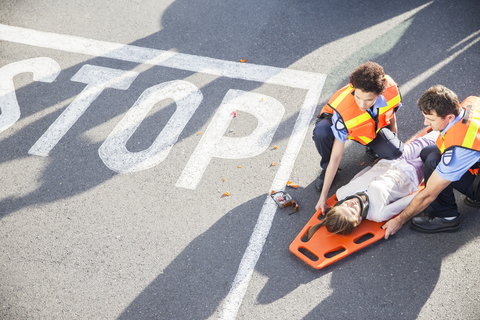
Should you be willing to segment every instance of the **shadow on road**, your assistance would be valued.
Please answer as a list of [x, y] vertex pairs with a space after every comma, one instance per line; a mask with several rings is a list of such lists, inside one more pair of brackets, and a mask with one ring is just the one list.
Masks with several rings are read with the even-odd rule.
[[[253, 64], [272, 65], [282, 68], [298, 65], [299, 61], [311, 66], [308, 71], [323, 72], [316, 64], [326, 67], [328, 77], [318, 106], [319, 110], [331, 94], [348, 81], [348, 74], [358, 64], [370, 59], [380, 63], [399, 85], [411, 84], [403, 98], [404, 106], [397, 116], [401, 140], [406, 140], [423, 126], [423, 121], [414, 101], [431, 85], [440, 83], [454, 90], [462, 101], [475, 88], [471, 81], [478, 78], [479, 50], [478, 35], [470, 37], [480, 29], [476, 1], [466, 1], [454, 4], [445, 0], [431, 2], [418, 0], [387, 3], [375, 0], [357, 6], [347, 1], [313, 1], [279, 2], [250, 0], [245, 2], [176, 0], [166, 11], [161, 21], [162, 30], [130, 45], [168, 50], [231, 61], [246, 58]], [[415, 318], [434, 289], [439, 276], [442, 259], [472, 239], [463, 234], [422, 236], [412, 233], [405, 228], [391, 240], [376, 244], [324, 270], [299, 269], [297, 265], [301, 262], [288, 252], [288, 245], [311, 216], [305, 213], [287, 217], [278, 212], [267, 241], [276, 245], [266, 248], [255, 269], [270, 279], [257, 297], [259, 304], [267, 305], [285, 297], [296, 288], [328, 273], [332, 273], [333, 294], [319, 303], [305, 318], [335, 318], [339, 314], [354, 317], [393, 317]], [[215, 312], [228, 292], [266, 196], [262, 195], [228, 212], [204, 233], [193, 240], [168, 266], [125, 310], [119, 318], [206, 319]], [[0, 215], [4, 217], [26, 207], [65, 199], [90, 190], [117, 175], [108, 169], [97, 155], [101, 142], [88, 142], [84, 136], [86, 132], [112, 120], [111, 129], [118, 121], [114, 119], [129, 109], [144, 90], [161, 82], [189, 77], [191, 72], [154, 67], [141, 74], [128, 91], [107, 89], [71, 129], [63, 139], [45, 160], [46, 168], [37, 179], [39, 188], [21, 197], [4, 197], [0, 202]], [[83, 63], [63, 70], [53, 84], [33, 83], [16, 91], [23, 119], [59, 103], [66, 106], [85, 86], [70, 80]], [[10, 137], [0, 141], [2, 164], [30, 157], [27, 151], [62, 112], [64, 107], [58, 107], [55, 111], [27, 125]], [[201, 103], [202, 113], [193, 116], [181, 138], [193, 135], [210, 119], [228, 89], [239, 84], [218, 79], [203, 87], [202, 91], [213, 93]], [[129, 141], [129, 149], [140, 150], [150, 145], [173, 112], [172, 106], [148, 118], [142, 128], [144, 134], [140, 146]], [[430, 3], [391, 30], [372, 39], [365, 33], [355, 34]], [[326, 56], [308, 57], [316, 51], [353, 34], [352, 45], [359, 48], [344, 57], [333, 48]], [[311, 185], [295, 192], [305, 208], [313, 208], [318, 196]], [[95, 58], [84, 63], [126, 69], [132, 69], [136, 64]], [[345, 157], [341, 166], [348, 167], [359, 160]], [[279, 132], [273, 137], [276, 141], [289, 137], [287, 132]], [[260, 84], [242, 84], [240, 89], [249, 91]], [[355, 172], [348, 172], [340, 181], [345, 184]], [[42, 98], [41, 92], [52, 92], [52, 97]], [[102, 142], [110, 132], [100, 132]], [[248, 311], [240, 308], [240, 313], [248, 317]], [[108, 104], [112, 100], [121, 102], [114, 106]], [[318, 157], [312, 154], [311, 161], [318, 161]], [[426, 243], [436, 243], [434, 250]], [[363, 41], [369, 42], [367, 46], [358, 45]], [[295, 119], [290, 117], [286, 122], [293, 123]], [[335, 60], [337, 53], [343, 59]]]

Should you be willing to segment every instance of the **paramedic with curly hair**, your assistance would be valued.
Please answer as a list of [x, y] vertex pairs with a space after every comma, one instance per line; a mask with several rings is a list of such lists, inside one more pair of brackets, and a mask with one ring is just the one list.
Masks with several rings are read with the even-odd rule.
[[323, 109], [313, 131], [313, 137], [317, 150], [321, 156], [320, 165], [322, 171], [315, 182], [315, 188], [322, 193], [315, 208], [326, 212], [326, 202], [331, 185], [337, 173], [344, 149], [345, 142], [350, 139], [367, 146], [367, 155], [369, 152], [373, 161], [377, 156], [383, 159], [392, 160], [401, 156], [403, 151], [403, 144], [397, 137], [396, 112], [401, 106], [401, 99], [398, 87], [391, 77], [385, 74], [383, 68], [376, 63], [369, 61], [355, 69], [350, 76], [350, 83], [335, 93]]

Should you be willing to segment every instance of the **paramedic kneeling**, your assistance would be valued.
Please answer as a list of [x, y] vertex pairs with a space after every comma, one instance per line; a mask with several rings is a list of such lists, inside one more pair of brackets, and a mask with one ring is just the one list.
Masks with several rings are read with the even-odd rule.
[[[478, 200], [479, 196], [478, 183], [480, 179], [476, 179], [475, 169], [480, 161], [480, 98], [471, 96], [460, 105], [456, 94], [442, 85], [436, 85], [425, 92], [417, 103], [425, 118], [425, 124], [440, 132], [435, 146], [430, 146], [422, 150], [421, 157], [424, 164], [425, 189], [418, 193], [402, 213], [381, 227], [386, 230], [385, 239], [399, 230], [404, 223], [411, 219], [410, 226], [416, 231], [427, 233], [432, 233], [448, 231], [453, 232], [459, 229], [460, 221], [460, 215], [458, 211], [453, 190], [454, 188], [466, 196], [465, 203], [471, 206], [480, 207]], [[420, 216], [414, 217], [421, 212]]]
[[385, 74], [384, 69], [374, 62], [368, 61], [355, 69], [350, 76], [350, 83], [336, 92], [323, 109], [313, 132], [313, 137], [317, 150], [321, 156], [320, 166], [322, 170], [315, 182], [315, 189], [321, 193], [315, 209], [321, 209], [325, 213], [327, 209], [326, 202], [330, 188], [339, 169], [346, 141], [354, 140], [368, 147], [368, 152], [374, 161], [375, 154], [384, 159], [392, 160], [401, 157], [403, 150], [403, 143], [397, 138], [396, 112], [401, 106], [401, 96], [397, 85], [392, 78]]

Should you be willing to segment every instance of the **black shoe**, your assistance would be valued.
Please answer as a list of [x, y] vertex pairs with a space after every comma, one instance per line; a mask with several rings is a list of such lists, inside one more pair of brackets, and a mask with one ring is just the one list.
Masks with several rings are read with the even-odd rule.
[[[319, 176], [316, 178], [315, 183], [315, 189], [319, 192], [321, 192], [323, 188], [323, 185], [325, 177], [326, 170], [322, 169], [322, 170]], [[334, 178], [335, 181], [335, 179], [338, 174], [338, 172], [342, 169], [338, 168]]]
[[429, 214], [424, 211], [424, 214], [416, 217], [410, 220], [410, 227], [414, 230], [420, 232], [426, 233], [449, 232], [454, 232], [458, 230], [460, 225], [460, 214], [455, 219], [451, 220], [447, 220], [441, 217], [435, 217]]
[[376, 152], [371, 149], [372, 148], [366, 147], [366, 153], [367, 159], [371, 161], [372, 162], [374, 161], [379, 157], [376, 153]]
[[315, 183], [315, 188], [317, 192], [321, 192], [323, 188], [324, 178], [325, 180], [325, 174], [326, 170], [323, 170], [323, 168], [319, 176], [316, 178]]
[[480, 208], [480, 201], [475, 200], [468, 197], [465, 197], [464, 202], [466, 205], [477, 208]]

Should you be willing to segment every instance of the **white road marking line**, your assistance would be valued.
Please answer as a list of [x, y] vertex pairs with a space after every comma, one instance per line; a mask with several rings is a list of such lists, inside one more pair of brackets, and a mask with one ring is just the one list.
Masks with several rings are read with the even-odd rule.
[[322, 74], [289, 69], [283, 69], [275, 67], [228, 61], [161, 50], [90, 39], [74, 36], [58, 34], [0, 24], [0, 40], [75, 53], [109, 58], [145, 64], [150, 64], [183, 70], [211, 74], [224, 77], [282, 85], [296, 88], [309, 89], [316, 84], [323, 81], [326, 76]]
[[82, 115], [97, 97], [107, 88], [112, 88], [120, 90], [127, 90], [139, 73], [115, 69], [85, 64], [71, 79], [73, 81], [88, 84], [77, 97], [60, 115], [50, 126], [47, 130], [28, 151], [29, 154], [41, 156], [48, 156], [48, 154]]
[[[0, 40], [88, 55], [105, 57], [114, 59], [139, 63], [151, 64], [195, 72], [199, 72], [232, 78], [280, 85], [308, 90], [306, 97], [297, 119], [279, 168], [272, 184], [271, 190], [279, 191], [284, 189], [293, 168], [295, 160], [303, 143], [309, 124], [314, 114], [326, 76], [322, 74], [243, 63], [227, 61], [178, 53], [172, 54], [166, 51], [82, 38], [74, 36], [63, 35], [4, 25], [0, 24]], [[230, 291], [224, 301], [220, 315], [220, 319], [234, 319], [242, 302], [254, 269], [262, 251], [276, 211], [276, 207], [271, 198], [267, 196], [241, 262]]]
[[[154, 167], [163, 161], [168, 155], [171, 149], [176, 142], [180, 134], [200, 104], [203, 98], [202, 94], [196, 86], [189, 82], [181, 80], [175, 80], [156, 85], [146, 89], [138, 99], [133, 106], [116, 126], [100, 147], [98, 151], [100, 157], [106, 166], [112, 170], [120, 173], [133, 172], [143, 170]], [[167, 98], [174, 99], [176, 106], [176, 110], [150, 147], [145, 150], [134, 152], [130, 152], [126, 146], [127, 142], [156, 103]]]
[[33, 72], [33, 80], [50, 83], [53, 82], [61, 71], [61, 69], [57, 62], [50, 58], [40, 57], [41, 58], [36, 58], [19, 61], [0, 68], [0, 132], [4, 131], [14, 124], [20, 118], [21, 112], [15, 93], [15, 88], [13, 80], [13, 76], [26, 72]]
[[[278, 127], [283, 117], [285, 110], [284, 106], [275, 98], [262, 94], [231, 89], [226, 94], [220, 106], [217, 110], [215, 114], [176, 183], [175, 186], [193, 190], [197, 186], [210, 162], [213, 157], [228, 159], [239, 159], [251, 157], [258, 155], [265, 151], [269, 146]], [[258, 121], [258, 125], [252, 133], [247, 136], [235, 138], [225, 136], [228, 126], [233, 118], [232, 111], [244, 111], [256, 117]]]
[[[253, 273], [254, 268], [259, 258], [272, 224], [273, 218], [277, 209], [276, 205], [268, 194], [264, 203], [258, 219], [246, 250], [243, 256], [231, 289], [224, 302], [219, 319], [235, 319]], [[317, 88], [312, 88], [307, 94], [303, 106], [297, 119], [286, 149], [281, 161], [281, 165], [272, 183], [271, 190], [279, 191], [283, 191], [293, 168], [295, 160], [299, 152], [308, 129], [308, 126], [314, 114], [324, 81], [317, 83]]]

